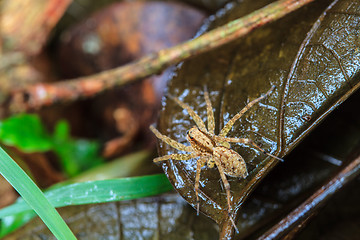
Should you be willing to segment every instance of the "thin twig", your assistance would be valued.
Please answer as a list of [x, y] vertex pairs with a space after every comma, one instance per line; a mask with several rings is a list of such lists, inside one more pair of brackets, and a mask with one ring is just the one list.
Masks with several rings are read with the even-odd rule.
[[308, 219], [312, 213], [331, 197], [346, 184], [348, 183], [360, 174], [360, 154], [349, 164], [333, 178], [319, 189], [315, 193], [299, 206], [259, 238], [259, 240], [267, 240], [278, 239], [283, 236], [289, 231], [295, 227]]
[[99, 73], [94, 75], [60, 82], [53, 84], [38, 84], [30, 86], [24, 89], [17, 90], [13, 95], [9, 103], [11, 107], [12, 111], [24, 111], [32, 109], [62, 101], [73, 101], [79, 98], [91, 97], [96, 94], [116, 86], [120, 86], [128, 83], [160, 72], [169, 66], [180, 62], [192, 56], [203, 53], [218, 47], [236, 39], [267, 23], [272, 22], [301, 7], [314, 0], [279, 0], [260, 9], [242, 18], [237, 19], [223, 26], [208, 32], [197, 38], [175, 46], [144, 57], [139, 60], [121, 67]]

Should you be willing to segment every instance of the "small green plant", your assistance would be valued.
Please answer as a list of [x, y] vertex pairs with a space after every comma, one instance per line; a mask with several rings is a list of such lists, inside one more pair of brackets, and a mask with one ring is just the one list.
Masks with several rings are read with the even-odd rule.
[[22, 151], [30, 153], [33, 152], [39, 152], [54, 151], [59, 159], [64, 172], [66, 174], [70, 177], [74, 176], [83, 171], [101, 164], [103, 160], [98, 154], [99, 144], [95, 141], [80, 139], [75, 139], [70, 136], [70, 131], [68, 123], [66, 121], [62, 120], [57, 123], [53, 134], [51, 134], [46, 130], [39, 117], [34, 114], [19, 114], [4, 120], [0, 122], [0, 141], [6, 145], [16, 147]]

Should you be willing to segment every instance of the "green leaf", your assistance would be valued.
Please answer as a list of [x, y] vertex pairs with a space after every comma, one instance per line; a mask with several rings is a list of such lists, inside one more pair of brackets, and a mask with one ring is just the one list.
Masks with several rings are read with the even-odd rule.
[[67, 141], [56, 143], [54, 150], [60, 158], [62, 166], [66, 173], [70, 176], [74, 176], [81, 172], [85, 170], [101, 164], [103, 162], [102, 158], [98, 156], [99, 144], [93, 140], [93, 142], [85, 140], [72, 140], [68, 139]]
[[48, 227], [50, 231], [54, 234], [57, 239], [76, 239], [75, 237], [56, 210], [51, 204], [45, 197], [41, 191], [36, 185], [29, 177], [11, 158], [1, 147], [0, 150], [0, 172], [3, 176], [19, 193], [24, 199], [23, 204], [27, 206], [29, 209], [33, 209]]
[[47, 151], [52, 148], [52, 140], [46, 131], [41, 122], [38, 116], [33, 114], [21, 114], [9, 118], [1, 122], [0, 123], [0, 140], [7, 145], [11, 146], [15, 146], [19, 148], [25, 152]]
[[70, 130], [69, 125], [65, 120], [62, 120], [58, 121], [55, 127], [53, 137], [55, 140], [56, 141], [65, 141], [70, 138], [69, 134]]
[[89, 169], [99, 165], [104, 161], [98, 154], [100, 146], [96, 141], [92, 141], [81, 139], [74, 140], [70, 137], [69, 132], [69, 127], [67, 122], [63, 121], [59, 121], [55, 128], [53, 137], [54, 145], [54, 150], [61, 160], [62, 167], [69, 176], [74, 176], [87, 169]]

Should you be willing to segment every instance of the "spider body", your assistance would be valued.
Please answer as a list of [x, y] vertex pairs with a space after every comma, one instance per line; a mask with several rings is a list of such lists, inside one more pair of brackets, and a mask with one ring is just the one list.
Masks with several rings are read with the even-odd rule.
[[207, 160], [206, 163], [208, 167], [213, 168], [216, 164], [215, 158], [219, 159], [219, 164], [221, 164], [225, 174], [232, 177], [245, 178], [248, 174], [245, 162], [241, 155], [235, 151], [227, 147], [223, 146], [221, 142], [217, 142], [214, 137], [205, 132], [203, 132], [194, 125], [187, 133], [187, 139], [196, 155], [200, 157], [201, 156]]
[[[164, 161], [169, 159], [176, 160], [189, 160], [197, 157], [197, 164], [195, 180], [195, 191], [197, 203], [197, 211], [199, 214], [199, 186], [201, 169], [205, 164], [210, 168], [217, 167], [225, 189], [227, 197], [228, 209], [229, 216], [231, 216], [231, 202], [230, 185], [227, 179], [226, 175], [231, 177], [242, 178], [246, 178], [248, 173], [245, 161], [241, 155], [230, 148], [230, 142], [239, 143], [243, 143], [254, 147], [258, 150], [274, 158], [281, 159], [266, 152], [250, 139], [246, 138], [230, 138], [226, 136], [236, 121], [248, 110], [255, 104], [268, 96], [274, 87], [272, 87], [266, 94], [250, 102], [225, 125], [217, 136], [214, 132], [215, 128], [214, 115], [208, 92], [204, 90], [204, 95], [207, 108], [207, 117], [208, 129], [206, 129], [205, 124], [195, 111], [188, 105], [176, 98], [173, 98], [176, 103], [188, 112], [197, 125], [193, 127], [187, 132], [187, 140], [191, 146], [187, 146], [172, 139], [162, 134], [152, 126], [150, 126], [151, 131], [160, 139], [177, 150], [189, 152], [188, 154], [171, 154], [155, 158], [154, 162]], [[235, 228], [235, 224], [232, 218], [230, 218]]]

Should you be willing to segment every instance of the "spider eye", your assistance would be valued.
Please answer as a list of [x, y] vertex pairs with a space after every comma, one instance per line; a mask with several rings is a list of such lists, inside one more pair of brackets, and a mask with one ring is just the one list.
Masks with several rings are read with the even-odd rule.
[[190, 135], [189, 131], [187, 131], [187, 135], [191, 141], [192, 140], [194, 139], [193, 136]]

